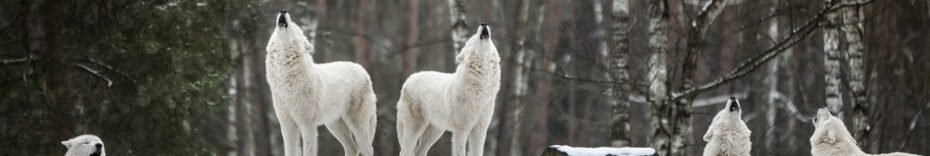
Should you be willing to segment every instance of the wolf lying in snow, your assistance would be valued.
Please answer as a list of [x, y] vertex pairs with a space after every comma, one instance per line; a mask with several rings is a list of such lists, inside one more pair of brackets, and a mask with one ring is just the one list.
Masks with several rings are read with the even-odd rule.
[[741, 118], [741, 109], [740, 104], [735, 97], [731, 97], [728, 101], [725, 108], [717, 113], [702, 140], [708, 141], [703, 154], [705, 156], [750, 156], [751, 145], [750, 138], [751, 132]]
[[94, 135], [85, 135], [87, 134], [75, 137], [66, 141], [62, 141], [61, 144], [65, 146], [68, 150], [64, 156], [106, 156], [104, 145], [101, 139]]
[[[815, 128], [813, 135], [810, 139], [811, 145], [811, 154], [814, 156], [869, 156], [870, 154], [865, 153], [856, 145], [856, 141], [847, 130], [843, 121], [836, 117], [832, 116], [828, 109], [824, 108], [821, 108], [813, 119], [813, 124]], [[897, 153], [882, 154], [880, 155], [889, 156], [917, 156], [913, 154], [895, 152]]]
[[456, 58], [458, 65], [455, 73], [444, 73], [429, 71], [414, 73], [404, 83], [397, 106], [398, 129], [398, 139], [401, 149], [400, 156], [421, 155], [426, 155], [429, 149], [446, 130], [452, 131], [452, 156], [464, 156], [466, 152], [466, 141], [468, 145], [468, 155], [482, 155], [487, 129], [492, 118], [495, 99], [500, 86], [500, 58], [497, 50], [490, 38], [490, 30], [486, 24], [482, 24], [478, 29], [477, 33], [470, 38]]
[[285, 155], [290, 156], [302, 155], [298, 148], [301, 133], [303, 140], [303, 155], [317, 155], [317, 127], [323, 123], [343, 146], [346, 155], [373, 155], [372, 143], [374, 138], [376, 121], [375, 108], [376, 97], [372, 89], [372, 83], [365, 69], [358, 64], [347, 62], [337, 62], [322, 64], [315, 64], [310, 53], [313, 47], [309, 42], [298, 25], [294, 23], [285, 11], [281, 11], [277, 18], [277, 24], [266, 48], [267, 54], [266, 59], [267, 79], [271, 89], [274, 108], [280, 124], [284, 141]]

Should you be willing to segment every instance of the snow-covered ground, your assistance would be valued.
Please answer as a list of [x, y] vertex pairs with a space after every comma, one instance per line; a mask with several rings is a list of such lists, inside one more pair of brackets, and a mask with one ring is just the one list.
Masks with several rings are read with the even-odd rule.
[[549, 148], [557, 150], [566, 154], [570, 156], [605, 156], [609, 155], [618, 156], [638, 156], [655, 155], [655, 150], [651, 148], [622, 147], [621, 148], [611, 147], [598, 147], [594, 148], [582, 147], [574, 147], [563, 145], [553, 145]]

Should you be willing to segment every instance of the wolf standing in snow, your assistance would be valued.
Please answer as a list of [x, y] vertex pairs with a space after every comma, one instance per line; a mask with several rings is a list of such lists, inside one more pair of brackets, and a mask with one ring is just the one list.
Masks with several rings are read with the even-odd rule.
[[401, 96], [397, 105], [398, 115], [398, 138], [401, 149], [400, 156], [425, 155], [429, 149], [446, 130], [451, 131], [452, 135], [452, 156], [465, 156], [467, 143], [468, 147], [468, 155], [482, 155], [487, 129], [492, 118], [495, 99], [499, 89], [501, 76], [500, 63], [500, 58], [497, 50], [490, 38], [490, 30], [486, 24], [482, 24], [478, 29], [477, 33], [470, 38], [456, 58], [458, 65], [455, 73], [444, 73], [431, 71], [419, 72], [411, 75], [404, 84], [401, 92]]
[[267, 54], [266, 59], [267, 77], [271, 90], [274, 108], [280, 124], [284, 141], [285, 155], [290, 156], [302, 155], [298, 148], [301, 135], [303, 139], [303, 155], [317, 155], [318, 137], [317, 126], [324, 125], [342, 145], [346, 155], [373, 155], [372, 143], [374, 138], [376, 121], [375, 108], [376, 97], [372, 89], [372, 84], [369, 76], [364, 68], [358, 64], [347, 62], [336, 62], [321, 64], [314, 63], [311, 54], [313, 47], [304, 35], [300, 27], [293, 22], [286, 11], [281, 11], [277, 18], [277, 24], [266, 48]]
[[[869, 156], [870, 154], [865, 153], [856, 145], [856, 141], [850, 134], [842, 120], [832, 115], [827, 108], [820, 108], [817, 114], [812, 120], [815, 128], [813, 135], [810, 139], [811, 145], [811, 154], [814, 156]], [[893, 156], [916, 156], [912, 154], [896, 152], [896, 153], [882, 154], [880, 155]]]
[[741, 118], [741, 109], [740, 104], [735, 97], [730, 97], [725, 108], [717, 113], [703, 138], [707, 143], [705, 147], [703, 155], [706, 156], [750, 156], [751, 145], [750, 138], [751, 132]]
[[106, 156], [104, 145], [101, 139], [94, 135], [85, 135], [87, 134], [75, 137], [66, 141], [62, 141], [61, 144], [65, 146], [68, 150], [64, 156]]

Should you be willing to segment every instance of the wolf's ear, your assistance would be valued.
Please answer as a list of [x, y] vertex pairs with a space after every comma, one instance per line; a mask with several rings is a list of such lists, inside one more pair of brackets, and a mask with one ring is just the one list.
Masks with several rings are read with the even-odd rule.
[[713, 133], [712, 129], [709, 128], [708, 130], [703, 137], [703, 139], [705, 142], [709, 142], [712, 138], [713, 137]]
[[71, 147], [71, 143], [69, 141], [71, 140], [67, 141], [63, 141], [60, 143], [66, 147], [66, 148], [70, 149]]

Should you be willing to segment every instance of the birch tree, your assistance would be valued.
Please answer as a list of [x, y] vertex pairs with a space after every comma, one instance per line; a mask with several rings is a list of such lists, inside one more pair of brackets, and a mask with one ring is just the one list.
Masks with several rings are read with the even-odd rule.
[[[654, 0], [649, 2], [649, 7], [648, 46], [651, 54], [649, 60], [649, 70], [646, 80], [650, 82], [648, 98], [651, 107], [652, 115], [652, 119], [650, 123], [655, 130], [652, 136], [652, 147], [655, 148], [660, 155], [672, 155], [672, 153], [679, 153], [684, 144], [672, 144], [672, 130], [667, 126], [671, 116], [664, 111], [668, 109], [668, 102], [669, 98], [667, 85], [668, 81], [667, 67], [668, 31], [669, 14], [667, 0]], [[675, 150], [675, 152], [670, 152], [670, 150]]]
[[531, 71], [525, 69], [533, 64], [536, 51], [533, 45], [538, 40], [538, 36], [532, 34], [531, 32], [536, 32], [541, 28], [542, 20], [546, 14], [544, 14], [545, 10], [540, 3], [533, 0], [521, 0], [516, 2], [519, 9], [514, 11], [516, 11], [514, 23], [510, 29], [515, 35], [515, 39], [511, 40], [513, 46], [511, 47], [515, 53], [511, 55], [513, 60], [511, 66], [511, 74], [509, 88], [512, 95], [506, 98], [506, 102], [502, 105], [502, 109], [499, 140], [501, 146], [497, 152], [497, 155], [523, 155], [521, 147], [525, 142], [520, 140], [522, 129], [524, 122], [521, 121], [525, 111], [525, 105], [523, 99], [527, 96], [529, 85]]
[[[840, 91], [841, 83], [841, 63], [840, 65], [841, 56], [839, 47], [840, 45], [840, 38], [841, 32], [837, 26], [841, 24], [841, 20], [837, 12], [830, 12], [826, 14], [825, 21], [826, 26], [823, 31], [824, 55], [824, 68], [826, 99], [826, 105], [828, 109], [839, 117], [843, 117], [842, 107], [843, 105], [843, 97]], [[830, 6], [838, 4], [840, 0], [825, 0], [826, 5]]]
[[[680, 90], [688, 90], [695, 87], [695, 79], [698, 75], [696, 75], [698, 59], [701, 55], [704, 44], [704, 35], [709, 27], [720, 14], [728, 4], [728, 0], [712, 0], [704, 4], [697, 16], [692, 20], [688, 26], [687, 43], [685, 59], [682, 67], [683, 83]], [[688, 136], [692, 135], [691, 116], [691, 110], [693, 95], [680, 98], [676, 101], [672, 101], [670, 111], [665, 112], [672, 120], [662, 127], [671, 127], [670, 133], [672, 141], [670, 144], [671, 147], [669, 155], [679, 155], [683, 154], [683, 146], [690, 140]]]
[[[549, 134], [548, 127], [549, 104], [550, 100], [549, 98], [552, 91], [551, 77], [539, 78], [537, 84], [539, 86], [537, 92], [537, 105], [534, 114], [533, 114], [536, 121], [535, 130], [530, 142], [530, 151], [533, 151], [535, 155], [540, 153], [547, 146]], [[545, 31], [550, 32], [551, 33], [545, 37], [546, 41], [542, 42], [544, 46], [544, 57], [549, 59], [543, 59], [541, 64], [544, 71], [552, 74], [557, 66], [554, 59], [555, 57], [555, 51], [559, 42], [561, 17], [563, 9], [563, 0], [554, 0], [551, 6], [553, 10], [550, 13], [546, 20], [549, 22]]]
[[[866, 142], [870, 132], [868, 119], [870, 107], [866, 93], [866, 76], [863, 57], [864, 45], [861, 32], [863, 32], [862, 23], [862, 13], [859, 6], [842, 8], [840, 11], [842, 15], [843, 22], [841, 29], [845, 37], [844, 41], [846, 46], [848, 67], [849, 70], [848, 85], [851, 100], [849, 100], [852, 106], [852, 119], [851, 130], [860, 147], [867, 150], [868, 141]], [[853, 3], [859, 0], [844, 0], [844, 3]]]
[[[629, 8], [629, 0], [611, 0], [611, 14], [612, 22], [610, 26], [611, 31], [610, 40], [613, 46], [610, 50], [609, 57], [610, 61], [611, 77], [620, 83], [612, 88], [614, 98], [612, 106], [612, 114], [613, 126], [611, 135], [612, 139], [611, 145], [617, 147], [626, 146], [630, 146], [630, 106], [629, 93], [632, 88], [630, 84], [628, 63], [629, 57], [629, 32], [631, 25], [631, 18]], [[602, 14], [601, 9], [597, 9], [596, 15]], [[594, 4], [600, 4], [598, 1]]]
[[452, 23], [452, 37], [454, 48], [455, 53], [457, 54], [459, 50], [463, 47], [468, 38], [469, 33], [467, 28], [466, 21], [465, 7], [464, 0], [448, 0], [449, 4], [450, 14], [450, 20]]

